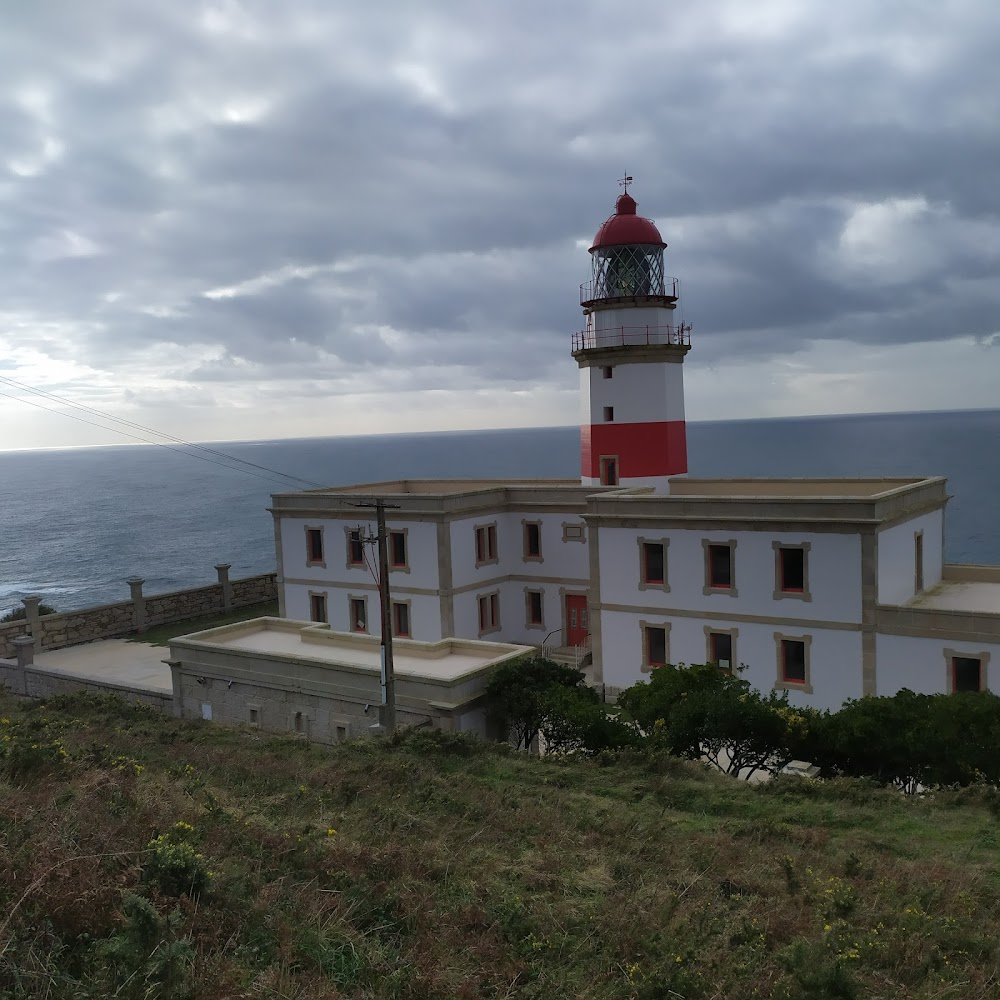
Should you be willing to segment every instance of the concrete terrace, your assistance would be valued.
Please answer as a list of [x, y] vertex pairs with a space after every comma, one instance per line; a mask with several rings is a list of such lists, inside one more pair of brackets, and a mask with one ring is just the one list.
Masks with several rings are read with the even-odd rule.
[[164, 662], [168, 656], [168, 648], [120, 639], [112, 639], [52, 650], [43, 650], [35, 653], [33, 666], [38, 669], [81, 680], [88, 680], [169, 694], [172, 690], [170, 668]]

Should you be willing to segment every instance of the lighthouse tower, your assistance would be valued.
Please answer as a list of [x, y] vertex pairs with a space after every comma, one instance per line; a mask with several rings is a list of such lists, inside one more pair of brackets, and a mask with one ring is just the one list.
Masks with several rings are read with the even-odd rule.
[[686, 440], [682, 364], [690, 346], [690, 328], [673, 319], [679, 296], [678, 279], [664, 275], [663, 252], [666, 246], [654, 222], [637, 214], [636, 203], [626, 188], [632, 178], [625, 178], [625, 192], [617, 200], [615, 213], [602, 224], [589, 251], [592, 257], [592, 278], [581, 286], [581, 301], [587, 327], [573, 336], [572, 353], [580, 368], [583, 413], [581, 431], [582, 458], [581, 481], [586, 485], [653, 486], [657, 492], [668, 492], [668, 477], [687, 472]]

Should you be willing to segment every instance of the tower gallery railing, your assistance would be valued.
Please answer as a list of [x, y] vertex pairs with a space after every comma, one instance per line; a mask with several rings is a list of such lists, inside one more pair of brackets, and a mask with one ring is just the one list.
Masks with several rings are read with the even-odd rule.
[[690, 346], [691, 325], [679, 324], [677, 325], [643, 326], [625, 326], [596, 330], [581, 331], [572, 335], [572, 351], [618, 347], [663, 345]]

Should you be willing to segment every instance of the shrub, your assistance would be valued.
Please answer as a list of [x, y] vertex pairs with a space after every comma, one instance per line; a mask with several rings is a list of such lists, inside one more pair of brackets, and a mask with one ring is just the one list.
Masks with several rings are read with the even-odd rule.
[[211, 875], [203, 858], [186, 839], [192, 829], [186, 824], [178, 823], [173, 830], [158, 836], [148, 844], [149, 854], [143, 865], [143, 879], [158, 889], [163, 895], [172, 896], [188, 895], [196, 899], [207, 889]]
[[637, 684], [621, 693], [618, 702], [640, 725], [653, 743], [676, 755], [695, 760], [703, 758], [725, 773], [751, 775], [760, 769], [775, 773], [800, 754], [806, 744], [817, 713], [789, 707], [786, 695], [772, 692], [765, 696], [754, 690], [747, 681], [712, 664], [668, 665], [655, 669], [649, 682]]

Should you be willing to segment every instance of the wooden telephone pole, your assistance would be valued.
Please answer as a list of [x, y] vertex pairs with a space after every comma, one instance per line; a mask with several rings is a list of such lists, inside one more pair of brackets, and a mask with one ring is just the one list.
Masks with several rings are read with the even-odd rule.
[[392, 609], [389, 586], [389, 569], [388, 536], [385, 523], [385, 509], [398, 509], [398, 505], [386, 504], [381, 498], [370, 502], [360, 502], [353, 506], [375, 509], [377, 530], [375, 539], [362, 537], [363, 542], [377, 541], [378, 553], [378, 578], [380, 605], [381, 635], [380, 659], [382, 703], [380, 707], [380, 723], [385, 734], [390, 736], [396, 732], [396, 709], [392, 641]]

